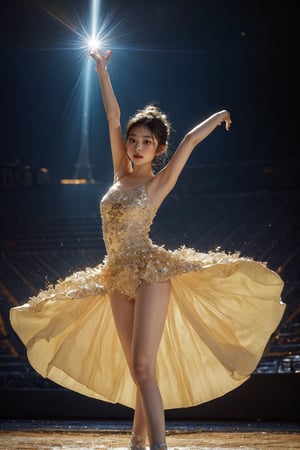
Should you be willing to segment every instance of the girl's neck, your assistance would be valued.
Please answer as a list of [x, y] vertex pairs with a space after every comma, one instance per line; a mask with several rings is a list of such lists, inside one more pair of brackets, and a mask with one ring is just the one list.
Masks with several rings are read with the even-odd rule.
[[144, 179], [148, 178], [152, 178], [154, 175], [152, 169], [153, 168], [145, 168], [139, 167], [137, 168], [133, 168], [133, 170], [130, 176], [136, 178]]

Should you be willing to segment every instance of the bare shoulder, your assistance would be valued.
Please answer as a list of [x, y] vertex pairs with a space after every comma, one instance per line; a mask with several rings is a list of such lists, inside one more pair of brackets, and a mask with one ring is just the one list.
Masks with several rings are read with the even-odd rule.
[[167, 179], [162, 172], [160, 172], [148, 181], [145, 185], [148, 196], [151, 202], [157, 210], [161, 204], [171, 190], [173, 186], [169, 184]]
[[[132, 173], [132, 169], [130, 165], [126, 164], [126, 161], [124, 161], [124, 164], [120, 164], [116, 167], [114, 164], [114, 179], [116, 182], [120, 182], [121, 185], [127, 178], [127, 177], [131, 177]], [[123, 180], [122, 183], [121, 182], [121, 180]]]

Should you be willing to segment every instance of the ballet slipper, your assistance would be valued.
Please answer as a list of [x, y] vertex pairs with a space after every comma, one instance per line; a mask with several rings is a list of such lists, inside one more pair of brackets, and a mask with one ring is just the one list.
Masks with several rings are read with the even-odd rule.
[[129, 445], [128, 450], [146, 450], [146, 438], [135, 433], [132, 433], [131, 439]]

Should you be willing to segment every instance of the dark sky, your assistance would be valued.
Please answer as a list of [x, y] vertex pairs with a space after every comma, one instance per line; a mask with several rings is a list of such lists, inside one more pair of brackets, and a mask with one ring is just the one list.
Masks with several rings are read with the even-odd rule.
[[[113, 51], [110, 67], [111, 78], [121, 106], [123, 122], [138, 108], [151, 101], [156, 101], [169, 116], [174, 129], [171, 145], [173, 149], [187, 131], [211, 113], [227, 107], [231, 112], [233, 123], [230, 134], [218, 128], [192, 155], [190, 163], [198, 163], [290, 158], [296, 158], [296, 115], [294, 111], [296, 100], [296, 15], [293, 2], [275, 2], [256, 0], [223, 1], [119, 0], [101, 0], [101, 23], [105, 21], [111, 37], [110, 47]], [[78, 156], [82, 134], [84, 76], [88, 55], [83, 51], [75, 48], [77, 36], [71, 29], [80, 30], [89, 23], [88, 14], [91, 2], [87, 0], [43, 0], [31, 1], [11, 0], [2, 2], [0, 7], [1, 27], [1, 92], [2, 118], [1, 161], [14, 161], [18, 158], [25, 164], [48, 167], [55, 178], [72, 176]], [[96, 75], [93, 71], [91, 81], [89, 111], [89, 150], [95, 178], [102, 179], [111, 170], [109, 156], [107, 129]]]

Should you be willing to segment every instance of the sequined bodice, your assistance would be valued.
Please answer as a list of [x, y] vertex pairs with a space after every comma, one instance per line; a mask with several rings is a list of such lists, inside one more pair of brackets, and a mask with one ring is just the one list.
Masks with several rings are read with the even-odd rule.
[[149, 199], [144, 185], [136, 188], [128, 189], [122, 188], [120, 184], [116, 182], [102, 198], [100, 205], [103, 235], [108, 255], [115, 256], [128, 252], [129, 248], [132, 251], [139, 248], [151, 245], [151, 241], [148, 236], [151, 224], [155, 215], [155, 210]]
[[[38, 305], [43, 301], [63, 293], [71, 298], [81, 298], [86, 295], [98, 297], [102, 293], [112, 294], [118, 292], [132, 299], [136, 298], [139, 287], [144, 283], [148, 284], [165, 282], [178, 275], [194, 271], [201, 271], [217, 264], [223, 267], [219, 270], [215, 283], [224, 276], [228, 277], [235, 269], [234, 263], [239, 263], [243, 259], [237, 254], [228, 254], [221, 252], [200, 253], [191, 248], [183, 246], [174, 250], [166, 249], [164, 245], [155, 245], [149, 237], [150, 228], [156, 213], [156, 210], [149, 199], [145, 185], [130, 189], [125, 189], [117, 182], [108, 191], [101, 200], [100, 207], [102, 222], [103, 235], [106, 247], [106, 254], [102, 262], [95, 267], [80, 271], [58, 283], [53, 287], [40, 292], [38, 296], [31, 299], [31, 305]], [[215, 285], [210, 281], [210, 289]]]

